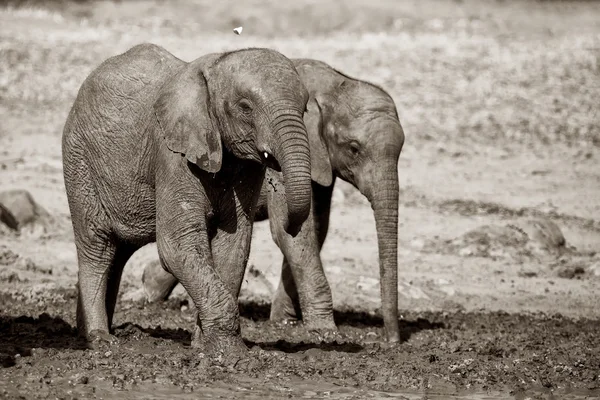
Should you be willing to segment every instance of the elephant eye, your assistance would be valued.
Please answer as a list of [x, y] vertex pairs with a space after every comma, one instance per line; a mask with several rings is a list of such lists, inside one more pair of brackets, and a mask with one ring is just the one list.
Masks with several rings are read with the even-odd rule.
[[243, 114], [250, 114], [252, 111], [252, 107], [249, 102], [248, 100], [243, 99], [239, 101], [238, 106], [238, 107]]
[[360, 151], [360, 147], [357, 142], [352, 142], [350, 143], [349, 144], [349, 149], [350, 153], [354, 156], [358, 155]]

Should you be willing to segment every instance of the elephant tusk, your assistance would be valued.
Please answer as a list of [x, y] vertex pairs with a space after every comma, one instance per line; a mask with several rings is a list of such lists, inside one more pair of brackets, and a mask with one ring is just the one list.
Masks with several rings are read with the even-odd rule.
[[264, 158], [267, 159], [268, 158], [268, 154], [265, 150], [264, 154]]

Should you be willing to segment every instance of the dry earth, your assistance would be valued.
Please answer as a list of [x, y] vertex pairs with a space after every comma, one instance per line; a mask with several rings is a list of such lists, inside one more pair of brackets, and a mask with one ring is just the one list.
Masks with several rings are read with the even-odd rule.
[[[316, 2], [298, 1], [291, 7], [265, 2], [153, 1], [50, 2], [43, 9], [35, 2], [14, 1], [0, 9], [0, 190], [26, 189], [37, 203], [36, 220], [15, 231], [0, 223], [0, 398], [234, 398], [398, 398], [421, 399], [466, 398], [600, 398], [600, 254], [600, 123], [598, 108], [600, 85], [600, 2], [489, 1], [347, 2], [321, 6]], [[84, 77], [102, 60], [144, 41], [160, 44], [187, 61], [207, 52], [251, 46], [274, 47], [290, 57], [320, 58], [349, 74], [378, 83], [394, 96], [407, 137], [399, 165], [401, 184], [399, 263], [403, 343], [393, 348], [382, 344], [376, 239], [371, 208], [356, 190], [343, 182], [336, 185], [330, 231], [322, 255], [332, 289], [341, 338], [320, 338], [298, 326], [272, 326], [267, 320], [270, 298], [276, 285], [282, 257], [271, 240], [267, 223], [256, 223], [251, 258], [241, 294], [243, 336], [252, 350], [253, 359], [235, 364], [203, 358], [189, 347], [192, 315], [184, 292], [180, 287], [165, 305], [145, 305], [141, 282], [142, 267], [157, 256], [153, 245], [136, 253], [125, 270], [115, 322], [122, 345], [100, 351], [85, 350], [74, 331], [76, 260], [62, 176], [60, 136], [67, 112]], [[0, 203], [15, 210], [6, 193]], [[232, 28], [244, 25], [243, 35], [233, 35]]]

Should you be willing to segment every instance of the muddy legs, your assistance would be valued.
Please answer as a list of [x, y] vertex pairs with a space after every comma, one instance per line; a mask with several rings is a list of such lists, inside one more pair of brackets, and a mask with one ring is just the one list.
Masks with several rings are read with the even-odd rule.
[[79, 238], [77, 248], [79, 265], [78, 278], [78, 287], [77, 324], [79, 334], [86, 337], [91, 347], [100, 342], [116, 343], [116, 339], [110, 333], [120, 282], [124, 266], [138, 247], [122, 244], [118, 244], [107, 236], [97, 233], [84, 240]]

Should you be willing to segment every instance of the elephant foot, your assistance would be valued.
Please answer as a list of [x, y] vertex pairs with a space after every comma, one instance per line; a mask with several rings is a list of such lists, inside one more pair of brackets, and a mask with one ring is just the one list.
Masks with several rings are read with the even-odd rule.
[[97, 329], [99, 330], [94, 330], [88, 333], [87, 338], [87, 347], [92, 350], [99, 350], [106, 347], [110, 347], [115, 346], [119, 344], [119, 340], [113, 335], [106, 331]]
[[271, 308], [270, 317], [270, 321], [275, 324], [280, 324], [284, 325], [295, 324], [299, 322], [298, 316], [293, 306], [289, 306], [281, 305], [281, 303], [273, 302]]
[[339, 329], [335, 326], [308, 325], [306, 328], [310, 335], [316, 337], [317, 340], [321, 342], [332, 342], [334, 341], [343, 342], [348, 339], [346, 335], [339, 331]]
[[390, 341], [390, 339], [385, 333], [381, 334], [374, 332], [368, 332], [363, 342], [366, 346], [374, 346], [379, 349], [385, 350], [394, 348], [400, 346], [402, 342], [399, 337], [396, 341], [393, 337]]
[[206, 332], [202, 333], [199, 327], [196, 326], [192, 341], [191, 347], [220, 363], [227, 365], [235, 365], [241, 360], [249, 358], [249, 350], [240, 335], [211, 334]]
[[302, 321], [298, 319], [294, 318], [286, 317], [288, 318], [270, 318], [269, 322], [274, 326], [280, 326], [278, 327], [287, 326], [296, 326], [302, 323]]
[[311, 317], [307, 316], [303, 318], [303, 323], [307, 330], [312, 331], [333, 332], [337, 332], [338, 329], [334, 321], [332, 316], [330, 317]]

